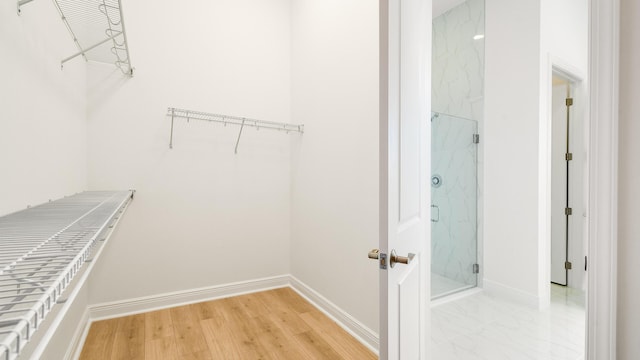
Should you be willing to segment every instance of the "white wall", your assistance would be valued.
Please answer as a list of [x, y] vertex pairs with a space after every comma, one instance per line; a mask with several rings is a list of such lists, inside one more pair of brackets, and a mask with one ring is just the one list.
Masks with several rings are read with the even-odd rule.
[[169, 106], [283, 122], [303, 122], [290, 116], [290, 0], [259, 0], [160, 2], [147, 0], [129, 3], [125, 8], [128, 36], [135, 76], [128, 80], [111, 66], [90, 63], [88, 73], [89, 185], [91, 189], [137, 189], [135, 199], [93, 273], [89, 301], [94, 304], [242, 281], [289, 273], [290, 195], [290, 137], [295, 136], [273, 131], [245, 128], [236, 156], [233, 151], [239, 128], [193, 121], [176, 121], [173, 150], [169, 150], [170, 119], [164, 115]]
[[85, 66], [60, 68], [60, 60], [78, 51], [51, 1], [36, 1], [23, 6], [22, 16], [17, 15], [15, 1], [3, 1], [0, 5], [0, 95], [3, 113], [0, 123], [0, 163], [2, 167], [0, 181], [0, 215], [24, 209], [29, 205], [35, 205], [85, 190], [87, 186], [86, 174], [87, 162], [85, 109], [86, 99]]
[[542, 35], [542, 44], [543, 48], [542, 52], [543, 60], [549, 54], [561, 59], [568, 63], [573, 65], [576, 69], [586, 76], [588, 69], [588, 0], [540, 0], [541, 4], [541, 16], [543, 20], [541, 29]]
[[[502, 0], [486, 0], [486, 77], [484, 178], [485, 198], [484, 212], [485, 220], [484, 240], [485, 288], [543, 307], [549, 303], [550, 233], [550, 197], [551, 105], [551, 66], [553, 61], [565, 65], [579, 75], [587, 74], [587, 2], [583, 0], [558, 1], [542, 0], [524, 3]], [[578, 161], [587, 161], [581, 148], [575, 152]]]
[[637, 338], [640, 333], [640, 282], [637, 275], [640, 270], [638, 259], [640, 252], [640, 243], [637, 238], [640, 233], [640, 223], [637, 218], [640, 211], [640, 192], [637, 187], [640, 182], [640, 162], [638, 162], [640, 129], [638, 118], [640, 111], [640, 104], [637, 99], [640, 95], [640, 71], [637, 66], [640, 62], [640, 4], [635, 0], [621, 0], [620, 63], [619, 163], [618, 252], [617, 355], [618, 360], [635, 360], [640, 352], [640, 343]]
[[538, 285], [538, 261], [541, 255], [538, 246], [538, 178], [540, 99], [540, 1], [515, 2], [510, 0], [486, 0], [486, 29], [485, 46], [486, 62], [485, 85], [484, 170], [484, 263], [484, 285], [485, 289], [514, 297], [534, 305], [540, 303]]
[[293, 140], [292, 157], [292, 231], [291, 264], [292, 274], [376, 332], [379, 326], [378, 303], [378, 271], [376, 263], [367, 259], [365, 252], [369, 249], [378, 247], [378, 128], [379, 122], [378, 105], [378, 2], [368, 0], [342, 1], [295, 0], [292, 4], [292, 66], [292, 118], [305, 123], [305, 136]]

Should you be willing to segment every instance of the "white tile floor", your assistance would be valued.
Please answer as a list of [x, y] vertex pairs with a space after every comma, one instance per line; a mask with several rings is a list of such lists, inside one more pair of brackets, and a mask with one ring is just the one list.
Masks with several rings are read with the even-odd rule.
[[539, 311], [517, 304], [488, 296], [482, 292], [454, 301], [432, 307], [432, 358], [439, 360], [547, 360], [580, 360], [584, 359], [585, 318], [584, 297], [582, 292], [552, 284], [550, 309]]

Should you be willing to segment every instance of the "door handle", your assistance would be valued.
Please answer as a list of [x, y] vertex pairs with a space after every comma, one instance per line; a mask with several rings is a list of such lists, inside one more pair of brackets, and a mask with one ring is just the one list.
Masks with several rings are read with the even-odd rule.
[[415, 255], [416, 254], [410, 253], [409, 253], [407, 257], [397, 255], [395, 250], [392, 250], [391, 253], [390, 265], [393, 269], [396, 263], [405, 264], [410, 264], [410, 262], [414, 259]]
[[382, 252], [378, 249], [372, 249], [368, 254], [368, 258], [374, 260], [379, 260], [379, 268], [385, 270], [387, 269], [387, 254], [383, 252]]
[[[409, 264], [414, 258], [416, 254], [409, 253], [407, 257], [397, 255], [395, 250], [392, 250], [390, 256], [390, 263], [391, 267], [394, 267], [396, 263], [405, 264]], [[382, 252], [378, 249], [372, 249], [368, 254], [368, 258], [374, 260], [380, 260], [380, 269], [386, 269], [387, 261], [387, 253]]]

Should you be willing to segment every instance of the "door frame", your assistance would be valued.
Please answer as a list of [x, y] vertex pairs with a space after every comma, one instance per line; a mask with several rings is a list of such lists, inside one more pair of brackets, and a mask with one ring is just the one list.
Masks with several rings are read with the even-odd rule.
[[587, 360], [616, 360], [617, 245], [618, 145], [618, 109], [620, 0], [589, 0], [589, 129], [589, 191], [588, 210], [589, 230], [587, 318]]
[[[581, 137], [580, 143], [582, 147], [571, 149], [574, 154], [581, 152], [575, 161], [581, 161], [583, 150], [586, 150], [587, 161], [583, 166], [582, 172], [578, 174], [572, 173], [571, 185], [574, 185], [576, 176], [581, 176], [583, 181], [582, 188], [573, 188], [581, 199], [581, 208], [573, 214], [574, 222], [571, 223], [569, 232], [572, 236], [576, 227], [575, 222], [588, 207], [589, 189], [589, 181], [588, 170], [590, 158], [589, 153], [589, 139], [587, 135], [590, 128], [588, 106], [583, 102], [588, 101], [588, 81], [585, 81], [586, 76], [579, 68], [552, 54], [548, 54], [545, 84], [547, 92], [545, 119], [542, 129], [544, 140], [541, 145], [546, 156], [542, 160], [548, 175], [546, 179], [545, 190], [541, 193], [546, 196], [545, 221], [541, 222], [541, 226], [546, 225], [543, 236], [548, 253], [543, 254], [544, 258], [542, 262], [550, 270], [543, 273], [547, 276], [541, 277], [541, 286], [550, 286], [551, 280], [551, 271], [552, 231], [551, 226], [552, 200], [552, 181], [553, 173], [552, 168], [553, 160], [551, 154], [553, 143], [553, 123], [552, 107], [553, 87], [552, 82], [553, 76], [559, 76], [567, 80], [573, 91], [572, 97], [578, 101], [572, 107], [582, 107], [582, 112], [576, 117], [576, 110], [572, 112], [572, 121], [584, 121], [583, 132], [572, 135]], [[572, 238], [573, 240], [585, 243], [586, 236], [585, 253], [589, 250], [588, 231], [583, 229], [581, 239]], [[574, 262], [573, 268], [576, 272], [584, 268], [584, 262]], [[569, 283], [570, 276], [567, 272], [567, 287]], [[570, 245], [566, 250], [568, 255], [570, 252]], [[571, 207], [575, 207], [574, 201]]]
[[[546, 127], [548, 130], [546, 136], [547, 157], [546, 158], [548, 178], [547, 183], [547, 207], [546, 222], [549, 226], [545, 233], [550, 234], [544, 238], [548, 240], [549, 257], [551, 261], [554, 247], [554, 234], [552, 224], [552, 214], [559, 209], [558, 204], [553, 203], [554, 179], [559, 175], [554, 172], [554, 162], [559, 154], [553, 152], [554, 147], [555, 131], [554, 122], [559, 120], [554, 119], [554, 88], [553, 81], [554, 77], [560, 77], [566, 81], [571, 93], [570, 97], [576, 100], [572, 105], [571, 118], [572, 128], [577, 121], [582, 121], [584, 124], [583, 132], [572, 134], [570, 129], [567, 136], [571, 137], [578, 136], [582, 137], [579, 143], [583, 146], [571, 148], [570, 152], [574, 154], [574, 163], [583, 162], [584, 149], [588, 151], [588, 141], [586, 141], [584, 131], [588, 131], [588, 122], [584, 122], [588, 117], [585, 100], [586, 94], [584, 87], [584, 75], [575, 68], [550, 54], [546, 85], [547, 91]], [[585, 175], [584, 171], [578, 173], [570, 169], [570, 176], [566, 181], [567, 189], [572, 189], [582, 200], [579, 208], [573, 200], [568, 204], [563, 203], [562, 208], [569, 204], [574, 211], [572, 223], [566, 223], [568, 231], [564, 240], [566, 244], [566, 259], [570, 259], [570, 240], [583, 242], [586, 232], [580, 232], [582, 239], [575, 238], [575, 221], [582, 218], [585, 206], [584, 199], [589, 197], [584, 187], [588, 188], [588, 180]], [[572, 270], [579, 271], [584, 268], [583, 262], [574, 261]], [[577, 176], [582, 177], [584, 182], [582, 188], [573, 187]], [[549, 270], [549, 279], [543, 278], [544, 284], [553, 283], [553, 269]], [[570, 271], [565, 268], [565, 286], [569, 286]], [[576, 117], [575, 107], [582, 107], [581, 116]], [[563, 121], [566, 122], [566, 112], [563, 112]], [[569, 93], [564, 91], [565, 99]], [[542, 265], [548, 261], [541, 261]], [[571, 144], [576, 143], [572, 139]], [[563, 106], [563, 111], [567, 108]]]

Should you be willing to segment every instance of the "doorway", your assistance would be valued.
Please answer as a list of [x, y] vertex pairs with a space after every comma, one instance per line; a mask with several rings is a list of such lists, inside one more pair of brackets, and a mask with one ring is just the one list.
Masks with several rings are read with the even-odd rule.
[[585, 233], [586, 220], [585, 203], [586, 193], [584, 177], [585, 158], [584, 143], [584, 102], [580, 92], [582, 83], [555, 71], [552, 77], [551, 92], [551, 197], [550, 201], [551, 245], [550, 277], [551, 283], [572, 288], [581, 291], [585, 290], [585, 267], [586, 245]]

